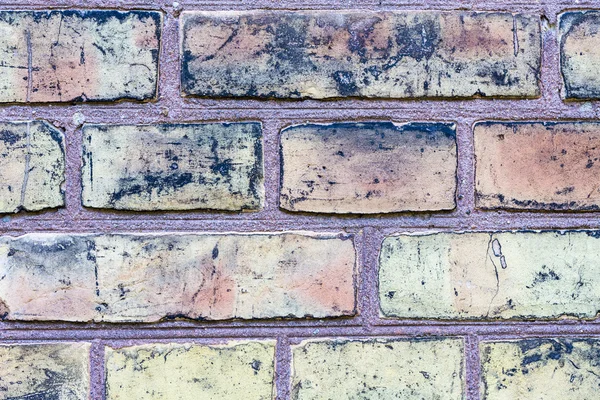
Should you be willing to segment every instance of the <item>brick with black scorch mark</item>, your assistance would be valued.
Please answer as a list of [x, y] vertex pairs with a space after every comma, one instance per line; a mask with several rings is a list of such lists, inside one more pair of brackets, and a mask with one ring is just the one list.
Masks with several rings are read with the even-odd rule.
[[598, 389], [600, 378], [600, 341], [595, 338], [533, 338], [511, 341], [484, 341], [480, 343], [481, 375], [481, 400], [536, 400], [540, 399], [589, 400], [598, 398]]
[[43, 120], [11, 123], [7, 122], [0, 123], [0, 213], [11, 213], [21, 211], [36, 211], [64, 206], [64, 192], [62, 186], [65, 180], [65, 169], [64, 138], [62, 132]]
[[83, 171], [83, 205], [87, 207], [142, 211], [147, 210], [178, 210], [207, 209], [233, 211], [260, 209], [264, 198], [262, 148], [262, 132], [260, 123], [208, 123], [204, 124], [177, 124], [136, 126], [132, 125], [88, 125], [84, 126]]
[[318, 99], [356, 97], [360, 98], [513, 97], [538, 97], [541, 51], [540, 21], [538, 17], [519, 14], [474, 12], [395, 11], [379, 12], [351, 10], [337, 11], [252, 11], [186, 12], [181, 17], [181, 80], [183, 95], [206, 97], [284, 98], [289, 99], [313, 98]]
[[161, 320], [183, 318], [205, 320], [331, 317], [355, 315], [355, 283], [356, 253], [351, 235], [340, 233], [172, 234], [65, 234], [37, 233], [16, 237], [0, 236], [0, 318], [5, 320], [52, 321], [154, 322]]
[[360, 123], [306, 124], [285, 128], [281, 133], [281, 160], [282, 170], [280, 202], [282, 208], [293, 211], [340, 213], [381, 213], [405, 211], [444, 210], [454, 209], [455, 204], [456, 174], [456, 160], [455, 124], [433, 123], [418, 123], [396, 124], [389, 122], [366, 122]]
[[576, 100], [596, 99], [600, 98], [600, 77], [598, 73], [598, 66], [600, 62], [600, 54], [598, 50], [600, 43], [599, 29], [600, 25], [600, 12], [596, 10], [588, 10], [584, 11], [574, 11], [561, 14], [559, 18], [560, 64], [563, 80], [563, 94], [567, 99]]
[[162, 19], [161, 13], [148, 11], [89, 10], [49, 10], [45, 11], [0, 11], [0, 18], [0, 89], [0, 102], [5, 103], [137, 100], [147, 100], [156, 97], [158, 72], [158, 60]]
[[82, 342], [78, 343], [61, 343], [7, 344], [0, 345], [0, 399], [21, 400], [89, 400], [90, 377], [89, 358], [90, 344]]

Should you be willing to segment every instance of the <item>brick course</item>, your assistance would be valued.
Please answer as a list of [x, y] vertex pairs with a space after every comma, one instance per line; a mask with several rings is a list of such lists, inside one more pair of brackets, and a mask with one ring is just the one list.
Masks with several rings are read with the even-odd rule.
[[139, 398], [300, 399], [321, 398], [412, 399], [595, 398], [599, 302], [596, 278], [598, 231], [598, 79], [596, 75], [600, 2], [555, 0], [459, 3], [455, 1], [408, 2], [359, 0], [347, 6], [328, 0], [227, 2], [183, 1], [34, 0], [2, 4], [0, 17], [0, 365], [0, 398], [112, 399]]

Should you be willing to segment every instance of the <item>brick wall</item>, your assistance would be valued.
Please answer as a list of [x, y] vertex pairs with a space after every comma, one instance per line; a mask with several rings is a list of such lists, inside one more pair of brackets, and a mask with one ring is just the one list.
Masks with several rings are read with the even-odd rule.
[[35, 0], [0, 4], [0, 398], [5, 399], [540, 399], [596, 399], [600, 381], [600, 328], [596, 319], [600, 304], [600, 177], [600, 77], [600, 2], [586, 0], [576, 5], [560, 0], [522, 1], [346, 1], [315, 0], [189, 1]]

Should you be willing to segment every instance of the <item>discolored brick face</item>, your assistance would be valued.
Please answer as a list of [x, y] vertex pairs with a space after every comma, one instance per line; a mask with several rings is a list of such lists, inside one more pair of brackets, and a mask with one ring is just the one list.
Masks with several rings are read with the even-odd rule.
[[280, 317], [311, 317], [320, 318], [355, 314], [354, 278], [356, 258], [352, 237], [348, 235], [283, 233], [279, 234], [213, 234], [104, 235], [30, 234], [18, 238], [0, 237], [0, 315], [7, 320], [48, 320], [126, 322], [151, 322], [163, 319], [183, 318], [217, 320], [232, 319], [260, 319]]
[[404, 399], [463, 400], [464, 374], [463, 341], [459, 339], [429, 339], [403, 340], [393, 339], [347, 340], [338, 339], [305, 341], [293, 347], [291, 400], [328, 399], [365, 399], [369, 400]]
[[600, 173], [600, 124], [591, 122], [567, 122], [563, 123], [519, 122], [502, 123], [496, 122], [483, 122], [475, 125], [474, 130], [476, 166], [476, 196], [477, 206], [483, 208], [533, 209], [542, 210], [598, 210], [600, 206], [600, 189], [597, 178]]
[[600, 309], [600, 281], [597, 264], [600, 254], [600, 236], [597, 231], [558, 231], [532, 232], [491, 232], [408, 234], [388, 237], [384, 240], [379, 258], [379, 295], [382, 313], [385, 317], [451, 319], [554, 319], [564, 316], [593, 319]]
[[481, 377], [481, 400], [507, 400], [518, 399], [522, 400], [555, 399], [575, 400], [596, 398], [598, 394], [598, 377], [600, 373], [599, 357], [600, 353], [600, 342], [596, 339], [580, 339], [558, 338], [546, 339], [539, 338], [511, 341], [487, 341], [480, 343], [480, 354], [482, 366]]
[[595, 99], [600, 98], [600, 77], [597, 72], [600, 61], [600, 12], [593, 10], [588, 11], [582, 11], [566, 12], [560, 15], [559, 23], [560, 63], [564, 86], [563, 94], [568, 99], [578, 100]]
[[174, 210], [207, 209], [234, 211], [259, 209], [264, 199], [262, 149], [262, 132], [260, 123], [177, 124], [144, 126], [114, 125], [88, 125], [84, 126], [83, 169], [83, 205], [87, 207], [142, 211], [147, 210]]
[[63, 134], [57, 129], [44, 121], [31, 121], [14, 123], [4, 122], [0, 123], [0, 213], [13, 213], [21, 210], [34, 211], [64, 206], [64, 194], [62, 186], [65, 179], [65, 151]]
[[4, 399], [45, 399], [68, 400], [89, 400], [90, 380], [89, 355], [90, 347], [89, 343], [53, 343], [51, 344], [34, 344], [0, 345], [0, 397]]
[[453, 124], [430, 123], [413, 123], [398, 125], [387, 122], [367, 122], [361, 123], [307, 124], [294, 126], [284, 129], [281, 134], [281, 152], [282, 176], [280, 202], [282, 208], [292, 211], [300, 211], [330, 213], [383, 213], [405, 211], [445, 210], [453, 209], [455, 205], [456, 175], [456, 153], [455, 128]]
[[539, 18], [518, 14], [501, 13], [392, 11], [386, 12], [352, 11], [225, 11], [221, 12], [187, 12], [183, 14], [181, 24], [181, 82], [184, 95], [210, 97], [308, 98], [320, 99], [349, 97], [382, 98], [460, 97], [486, 96], [493, 97], [535, 97], [539, 95], [539, 81], [541, 46]]
[[157, 12], [139, 11], [122, 12], [114, 10], [57, 10], [53, 11], [0, 11], [0, 55], [4, 61], [0, 64], [0, 103], [94, 101], [113, 101], [122, 99], [143, 100], [155, 98], [158, 72], [158, 59], [161, 24], [161, 14]]
[[106, 348], [106, 399], [112, 400], [123, 399], [145, 399], [149, 400], [172, 399], [188, 400], [197, 399], [228, 399], [269, 400], [274, 399], [274, 363], [275, 341], [249, 341], [245, 342], [233, 342], [221, 345], [179, 344], [151, 344], [114, 349]]

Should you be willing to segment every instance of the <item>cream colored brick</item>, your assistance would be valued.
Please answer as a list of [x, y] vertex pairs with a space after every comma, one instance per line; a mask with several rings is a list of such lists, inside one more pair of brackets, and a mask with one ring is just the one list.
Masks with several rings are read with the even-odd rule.
[[34, 344], [0, 345], [0, 399], [24, 399], [89, 400], [90, 377], [89, 356], [90, 347], [89, 343], [54, 343], [50, 344]]
[[551, 339], [534, 338], [515, 341], [497, 341], [480, 343], [480, 354], [482, 366], [480, 387], [482, 400], [527, 400], [550, 399], [573, 400], [592, 400], [598, 398], [598, 382], [600, 374], [599, 356], [600, 352], [600, 342], [596, 339], [573, 339], [569, 338]]
[[541, 59], [541, 39], [539, 17], [499, 12], [371, 11], [359, 10], [311, 11], [194, 11], [182, 13], [181, 22], [182, 91], [186, 95], [210, 97], [307, 98], [317, 99], [347, 97], [386, 98], [456, 97], [490, 96], [499, 97], [535, 97], [539, 95], [539, 79]]
[[364, 340], [344, 340], [340, 339], [307, 341], [293, 347], [293, 362], [291, 398], [295, 400], [325, 399], [380, 400], [398, 399], [409, 400], [457, 400], [464, 399], [464, 360], [462, 339], [423, 339], [401, 340], [384, 339]]
[[213, 209], [234, 211], [259, 209], [264, 199], [262, 153], [262, 133], [260, 123], [211, 123], [207, 124], [172, 124], [149, 126], [119, 125], [88, 125], [84, 127], [83, 205], [88, 207], [130, 210], [168, 210]]
[[158, 72], [158, 59], [161, 23], [161, 14], [156, 12], [136, 11], [121, 12], [114, 10], [51, 10], [45, 11], [0, 11], [0, 55], [3, 61], [0, 65], [0, 102], [62, 102], [91, 100], [108, 101], [123, 99], [145, 100], [155, 97]]
[[454, 124], [426, 123], [395, 124], [388, 122], [368, 122], [362, 123], [307, 124], [294, 126], [284, 129], [281, 135], [282, 167], [281, 207], [293, 211], [336, 213], [380, 213], [406, 211], [446, 210], [455, 208], [456, 172], [456, 151], [455, 128]]
[[64, 137], [62, 133], [51, 125], [43, 121], [31, 121], [14, 123], [0, 123], [0, 213], [10, 213], [22, 210], [33, 211], [59, 207], [64, 205], [64, 193], [62, 187], [65, 177]]
[[9, 320], [65, 320], [70, 321], [149, 322], [178, 317], [218, 320], [236, 318], [313, 317], [317, 318], [350, 315], [355, 313], [354, 279], [356, 256], [351, 236], [340, 234], [262, 233], [250, 234], [73, 235], [67, 234], [30, 234], [16, 238], [0, 237], [0, 298], [0, 315]]
[[274, 399], [274, 363], [275, 341], [249, 341], [247, 342], [233, 342], [223, 345], [177, 344], [152, 344], [115, 349], [106, 348], [106, 387], [107, 399], [112, 400], [122, 399], [126, 400], [135, 399], [156, 400], [163, 399], [194, 400], [198, 399], [209, 400], [265, 400]]
[[560, 63], [564, 86], [563, 94], [568, 99], [582, 100], [600, 98], [600, 77], [597, 72], [600, 61], [600, 37], [599, 33], [600, 21], [600, 13], [596, 10], [585, 10], [583, 11], [571, 11], [559, 15]]
[[580, 318], [594, 318], [600, 309], [600, 277], [598, 263], [600, 256], [600, 236], [598, 231], [557, 231], [535, 232], [520, 232], [436, 233], [391, 236], [384, 240], [379, 260], [379, 294], [382, 314], [388, 317], [450, 319], [553, 319], [565, 316]]

